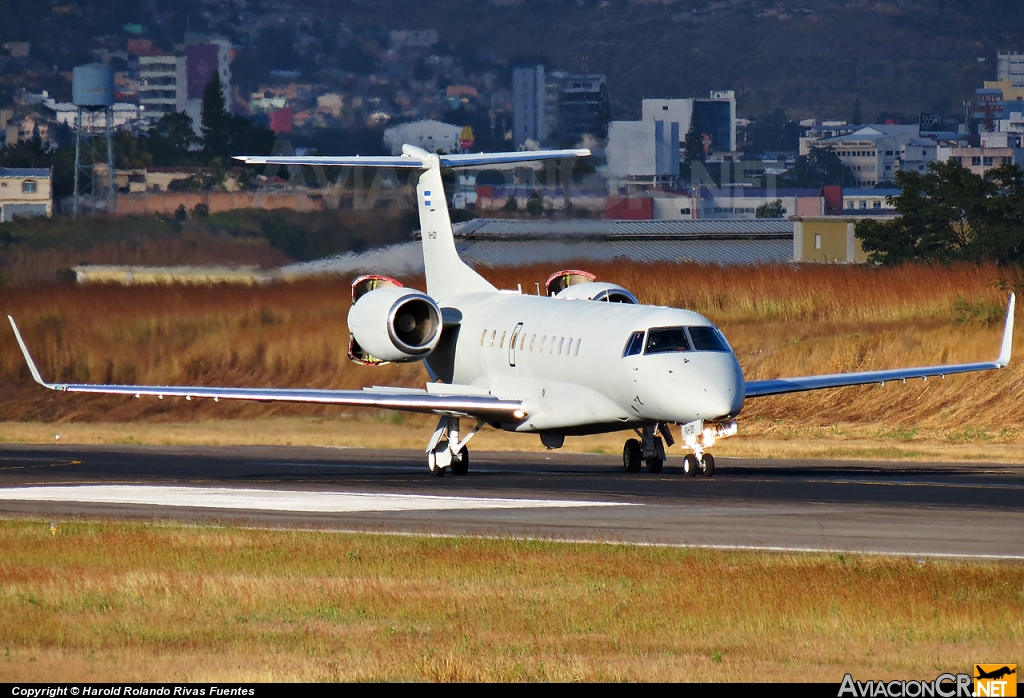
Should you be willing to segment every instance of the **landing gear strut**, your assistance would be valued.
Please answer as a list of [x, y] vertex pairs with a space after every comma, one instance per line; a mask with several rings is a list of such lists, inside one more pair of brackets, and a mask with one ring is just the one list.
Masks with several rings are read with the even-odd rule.
[[470, 461], [468, 448], [465, 446], [484, 425], [484, 421], [479, 421], [469, 434], [460, 440], [460, 420], [456, 417], [442, 416], [439, 421], [426, 450], [428, 459], [428, 466], [431, 474], [437, 477], [443, 477], [449, 468], [455, 476], [464, 476], [468, 474]]
[[649, 472], [655, 474], [660, 473], [666, 460], [665, 447], [662, 437], [657, 434], [663, 435], [670, 446], [674, 441], [666, 425], [662, 424], [644, 426], [642, 430], [635, 430], [640, 439], [630, 439], [626, 441], [623, 451], [623, 465], [626, 472], [633, 473], [639, 472], [642, 464], [646, 465]]
[[698, 421], [682, 425], [682, 432], [685, 446], [691, 449], [694, 453], [685, 455], [683, 466], [685, 474], [690, 477], [694, 477], [699, 473], [705, 477], [713, 477], [715, 470], [715, 458], [704, 450], [713, 446], [717, 439], [728, 437], [737, 434], [737, 426], [735, 420], [725, 423], [705, 423]]

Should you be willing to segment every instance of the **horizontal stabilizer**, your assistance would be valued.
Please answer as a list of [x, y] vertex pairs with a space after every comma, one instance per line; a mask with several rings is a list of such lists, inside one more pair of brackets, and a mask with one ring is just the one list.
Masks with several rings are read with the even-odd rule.
[[[408, 154], [400, 156], [237, 156], [233, 158], [249, 165], [318, 166], [383, 167], [426, 169], [429, 165], [423, 158]], [[591, 155], [588, 149], [571, 149], [569, 150], [551, 150], [521, 151], [502, 153], [451, 154], [438, 156], [441, 166], [451, 168], [522, 163], [571, 157], [585, 157]]]

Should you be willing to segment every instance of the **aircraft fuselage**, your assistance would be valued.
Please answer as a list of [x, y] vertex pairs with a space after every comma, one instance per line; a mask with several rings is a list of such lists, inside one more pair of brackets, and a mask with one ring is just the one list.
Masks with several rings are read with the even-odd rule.
[[[734, 353], [726, 344], [717, 350], [679, 349], [658, 352], [646, 344], [651, 328], [715, 328], [705, 317], [691, 311], [664, 307], [532, 296], [511, 292], [469, 294], [446, 299], [443, 307], [457, 310], [461, 320], [457, 330], [447, 329], [447, 339], [427, 361], [428, 368], [447, 382], [481, 389], [501, 398], [522, 400], [527, 417], [523, 422], [502, 424], [503, 428], [523, 432], [547, 431], [568, 434], [612, 431], [650, 422], [686, 423], [696, 420], [716, 420], [734, 417], [742, 408], [745, 394], [743, 374]], [[627, 355], [626, 346], [635, 333], [645, 333], [635, 354]]]

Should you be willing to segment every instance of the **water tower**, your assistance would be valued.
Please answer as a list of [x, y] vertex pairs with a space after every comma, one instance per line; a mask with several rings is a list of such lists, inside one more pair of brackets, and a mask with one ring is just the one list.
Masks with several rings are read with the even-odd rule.
[[[87, 197], [92, 200], [90, 208], [96, 208], [98, 203], [105, 200], [106, 209], [111, 212], [116, 209], [117, 186], [115, 173], [112, 137], [114, 92], [113, 72], [107, 65], [94, 63], [73, 68], [72, 101], [78, 108], [76, 128], [76, 141], [74, 187], [74, 215], [77, 216], [82, 201]], [[106, 168], [106, 181], [102, 182], [97, 176], [96, 165], [102, 163]]]

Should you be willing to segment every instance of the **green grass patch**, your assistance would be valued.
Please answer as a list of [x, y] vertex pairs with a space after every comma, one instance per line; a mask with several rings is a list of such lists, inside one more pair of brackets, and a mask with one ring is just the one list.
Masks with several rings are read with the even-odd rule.
[[[957, 669], [982, 656], [1011, 656], [1024, 638], [1024, 566], [826, 554], [800, 555], [537, 541], [416, 537], [84, 521], [61, 522], [54, 538], [46, 520], [0, 520], [0, 605], [6, 654], [0, 673], [5, 681], [56, 680], [62, 681], [389, 680], [543, 681], [586, 680], [727, 680], [741, 674], [749, 680], [838, 680], [845, 671], [880, 677], [930, 675], [937, 667]], [[978, 624], [977, 608], [990, 609]]]

